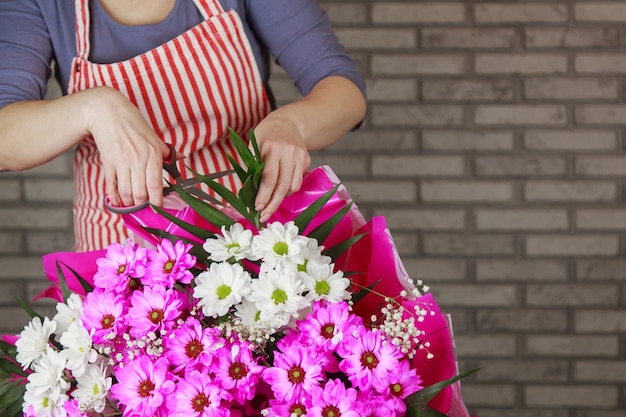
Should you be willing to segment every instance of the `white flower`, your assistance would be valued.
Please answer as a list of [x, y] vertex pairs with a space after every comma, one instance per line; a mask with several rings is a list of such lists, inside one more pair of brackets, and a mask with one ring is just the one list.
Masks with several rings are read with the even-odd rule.
[[80, 296], [73, 292], [68, 298], [66, 303], [57, 303], [56, 309], [58, 313], [53, 317], [53, 321], [57, 323], [56, 334], [60, 335], [66, 331], [73, 322], [80, 322], [80, 318], [82, 314], [83, 306], [83, 302]]
[[222, 263], [211, 263], [209, 270], [201, 272], [195, 279], [196, 286], [193, 293], [194, 297], [200, 300], [198, 304], [206, 316], [222, 316], [228, 313], [230, 307], [241, 302], [243, 297], [250, 293], [250, 288], [251, 276], [241, 265], [224, 262]]
[[251, 244], [253, 235], [251, 230], [246, 230], [240, 223], [236, 223], [231, 226], [230, 230], [227, 231], [225, 226], [222, 226], [222, 236], [216, 235], [216, 237], [207, 239], [203, 245], [204, 250], [209, 254], [209, 259], [218, 262], [222, 262], [227, 260], [233, 258], [237, 261], [247, 258], [251, 260], [257, 260], [252, 256], [251, 249]]
[[317, 261], [318, 263], [325, 264], [329, 264], [332, 262], [332, 258], [328, 256], [322, 255], [323, 246], [318, 245], [317, 240], [313, 238], [302, 236], [302, 237], [306, 243], [305, 244], [302, 251], [302, 255], [304, 262], [298, 265], [298, 270], [306, 273], [306, 267], [307, 263], [311, 260]]
[[334, 264], [322, 264], [314, 260], [311, 260], [307, 263], [306, 272], [299, 272], [300, 277], [304, 283], [308, 291], [306, 298], [310, 301], [322, 299], [327, 300], [333, 303], [336, 303], [342, 300], [346, 300], [351, 297], [347, 290], [351, 281], [344, 277], [342, 270], [334, 273], [333, 272]]
[[89, 365], [85, 368], [85, 372], [81, 376], [77, 377], [77, 388], [72, 392], [72, 396], [78, 400], [80, 408], [84, 410], [92, 410], [98, 413], [102, 412], [106, 404], [106, 397], [112, 385], [112, 378], [107, 376], [106, 370], [103, 366]]
[[259, 273], [259, 278], [252, 282], [252, 292], [247, 298], [255, 303], [260, 312], [259, 320], [263, 321], [270, 320], [274, 315], [283, 313], [292, 314], [310, 304], [302, 294], [305, 289], [304, 285], [300, 279], [295, 275], [284, 270], [271, 270]]
[[271, 267], [285, 263], [295, 265], [303, 264], [304, 260], [302, 253], [307, 243], [307, 239], [298, 234], [298, 229], [294, 222], [291, 221], [284, 224], [277, 222], [271, 223], [265, 229], [260, 230], [259, 234], [254, 236], [252, 242], [252, 251], [257, 258], [261, 259]]
[[17, 353], [16, 360], [22, 365], [23, 369], [27, 369], [31, 364], [36, 364], [50, 347], [49, 340], [52, 334], [55, 332], [57, 324], [45, 316], [43, 323], [39, 317], [35, 317], [31, 321], [23, 330], [20, 334], [20, 338], [16, 342]]
[[63, 406], [68, 399], [67, 395], [58, 391], [53, 392], [41, 393], [36, 392], [31, 389], [31, 384], [27, 384], [22, 408], [25, 413], [32, 407], [35, 417], [66, 417], [67, 413]]
[[59, 352], [53, 349], [49, 349], [40, 359], [37, 365], [34, 366], [34, 372], [28, 376], [30, 390], [40, 395], [55, 392], [65, 393], [70, 387], [70, 383], [63, 378], [65, 374], [66, 366], [66, 360], [60, 356]]
[[75, 376], [79, 376], [83, 374], [87, 365], [94, 362], [97, 357], [97, 352], [92, 347], [92, 338], [84, 327], [75, 322], [68, 329], [60, 338], [60, 342], [64, 348], [60, 353], [60, 356], [67, 360], [67, 368], [71, 370]]
[[240, 320], [242, 325], [250, 330], [259, 329], [278, 329], [285, 325], [289, 322], [290, 317], [288, 313], [276, 314], [270, 317], [269, 320], [261, 320], [260, 311], [254, 302], [244, 299], [241, 303], [235, 306], [236, 310], [234, 314]]

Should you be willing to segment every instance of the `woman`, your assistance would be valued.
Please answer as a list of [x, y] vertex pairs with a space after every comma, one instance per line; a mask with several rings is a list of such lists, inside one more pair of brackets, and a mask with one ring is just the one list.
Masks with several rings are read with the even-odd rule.
[[[78, 144], [75, 166], [76, 197], [73, 208], [77, 251], [98, 249], [127, 237], [120, 217], [104, 210], [102, 200], [107, 194], [112, 204], [128, 206], [146, 201], [162, 206], [162, 160], [170, 155], [166, 143], [171, 143], [194, 170], [209, 173], [228, 168], [227, 154], [234, 154], [228, 139], [228, 126], [244, 136], [253, 127], [266, 165], [256, 203], [263, 220], [269, 218], [286, 195], [298, 189], [310, 162], [308, 151], [323, 148], [334, 143], [363, 119], [365, 110], [364, 83], [334, 35], [325, 14], [313, 0], [0, 0], [0, 170], [23, 170], [45, 163]], [[268, 87], [269, 54], [290, 74], [304, 98], [275, 110]], [[53, 100], [43, 100], [52, 60], [56, 62], [56, 74], [67, 95]]]

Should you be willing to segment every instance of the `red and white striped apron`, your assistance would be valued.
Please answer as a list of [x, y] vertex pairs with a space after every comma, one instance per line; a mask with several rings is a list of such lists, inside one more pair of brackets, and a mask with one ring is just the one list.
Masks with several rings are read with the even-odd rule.
[[[198, 172], [209, 173], [231, 168], [226, 155], [236, 153], [229, 140], [228, 127], [231, 127], [243, 137], [263, 119], [271, 110], [256, 62], [239, 16], [234, 10], [224, 11], [218, 0], [193, 0], [206, 20], [172, 40], [152, 50], [128, 60], [111, 64], [98, 64], [89, 62], [89, 26], [90, 22], [88, 0], [75, 0], [77, 33], [76, 37], [78, 54], [74, 59], [68, 87], [69, 94], [98, 86], [107, 86], [117, 89], [136, 105], [163, 141], [174, 145], [178, 152], [187, 156], [179, 168], [185, 177], [185, 163]], [[93, 138], [89, 138], [79, 144], [74, 162], [76, 195], [74, 203], [74, 220], [77, 251], [100, 249], [113, 242], [124, 242], [129, 235], [125, 229], [120, 215], [108, 212], [104, 207], [105, 184], [103, 167]], [[237, 186], [235, 176], [228, 176], [226, 185], [233, 189]]]

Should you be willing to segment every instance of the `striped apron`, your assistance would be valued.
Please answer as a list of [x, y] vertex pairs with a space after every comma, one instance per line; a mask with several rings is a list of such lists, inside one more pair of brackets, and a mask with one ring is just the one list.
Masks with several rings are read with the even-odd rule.
[[[205, 20], [172, 40], [145, 53], [124, 61], [110, 64], [97, 64], [89, 61], [89, 29], [90, 21], [88, 0], [75, 0], [77, 55], [74, 59], [68, 87], [69, 94], [98, 86], [108, 86], [119, 90], [138, 108], [163, 142], [173, 144], [177, 151], [187, 157], [179, 164], [184, 177], [189, 176], [184, 165], [190, 165], [194, 171], [209, 173], [231, 168], [226, 155], [236, 155], [229, 139], [228, 126], [244, 137], [271, 111], [270, 106], [256, 62], [239, 16], [234, 10], [224, 11], [218, 0], [193, 0]], [[94, 139], [89, 137], [78, 145], [74, 163], [75, 186], [76, 190], [73, 210], [77, 251], [101, 249], [113, 242], [125, 242], [129, 235], [120, 215], [108, 212], [103, 205], [105, 190], [104, 171]], [[235, 175], [224, 178], [225, 186], [235, 189], [238, 185]]]

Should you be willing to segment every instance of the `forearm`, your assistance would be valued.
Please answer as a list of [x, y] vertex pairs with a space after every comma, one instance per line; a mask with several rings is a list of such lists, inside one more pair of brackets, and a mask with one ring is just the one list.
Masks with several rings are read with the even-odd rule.
[[270, 114], [269, 118], [283, 118], [294, 123], [309, 151], [322, 149], [328, 147], [336, 142], [363, 120], [366, 110], [366, 101], [358, 87], [348, 79], [337, 76], [331, 76], [320, 81], [307, 96], [298, 101], [282, 106]]

